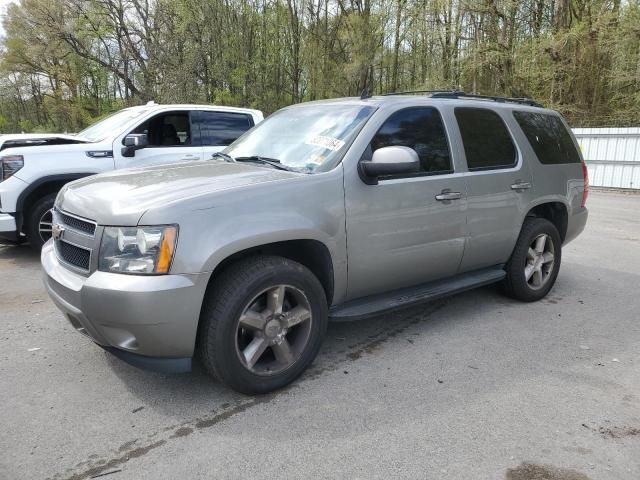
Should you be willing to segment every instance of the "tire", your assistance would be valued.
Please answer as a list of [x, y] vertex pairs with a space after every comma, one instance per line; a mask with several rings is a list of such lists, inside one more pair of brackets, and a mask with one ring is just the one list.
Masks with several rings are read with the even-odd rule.
[[[24, 230], [30, 245], [34, 251], [39, 252], [44, 244], [51, 236], [50, 232], [41, 231], [41, 221], [47, 220], [46, 215], [53, 208], [56, 196], [56, 192], [42, 197], [33, 204], [26, 218]], [[51, 220], [49, 216], [48, 223], [50, 224]], [[51, 229], [51, 225], [49, 225], [49, 230]]]
[[[532, 302], [544, 298], [554, 285], [560, 268], [562, 251], [562, 242], [557, 229], [554, 224], [544, 218], [527, 218], [524, 223], [512, 255], [505, 268], [507, 275], [503, 283], [503, 289], [508, 296], [524, 302]], [[544, 241], [539, 240], [544, 237]]]
[[326, 331], [328, 319], [328, 308], [325, 292], [318, 279], [303, 265], [285, 258], [268, 256], [256, 256], [242, 260], [225, 270], [208, 289], [201, 314], [198, 338], [197, 353], [206, 371], [233, 389], [246, 394], [262, 394], [284, 387], [296, 379], [311, 363], [318, 353]]

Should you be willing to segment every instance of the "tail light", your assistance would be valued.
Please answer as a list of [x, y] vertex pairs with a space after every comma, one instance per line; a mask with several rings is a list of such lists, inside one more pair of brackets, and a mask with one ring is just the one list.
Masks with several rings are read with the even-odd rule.
[[583, 179], [584, 182], [583, 187], [583, 193], [581, 207], [585, 207], [588, 196], [589, 190], [589, 182], [588, 169], [585, 161], [583, 159], [582, 163]]

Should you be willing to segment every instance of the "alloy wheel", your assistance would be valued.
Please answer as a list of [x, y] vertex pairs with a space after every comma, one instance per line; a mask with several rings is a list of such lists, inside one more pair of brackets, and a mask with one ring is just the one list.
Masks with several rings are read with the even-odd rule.
[[52, 210], [48, 210], [40, 217], [38, 225], [38, 232], [41, 239], [43, 243], [47, 241], [51, 238], [52, 234], [52, 230], [53, 218]]
[[555, 262], [555, 248], [552, 238], [546, 234], [539, 234], [531, 243], [528, 249], [524, 270], [525, 278], [530, 288], [537, 290], [543, 287], [547, 282], [552, 274]]
[[237, 322], [236, 335], [236, 352], [243, 366], [252, 373], [266, 376], [278, 374], [291, 366], [299, 359], [308, 343], [311, 333], [312, 315], [309, 301], [302, 291], [290, 285], [277, 285], [263, 291], [247, 304]]

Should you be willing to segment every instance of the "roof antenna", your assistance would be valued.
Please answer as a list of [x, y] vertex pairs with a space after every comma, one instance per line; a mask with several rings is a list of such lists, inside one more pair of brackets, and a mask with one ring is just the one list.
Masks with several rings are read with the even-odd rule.
[[373, 82], [373, 65], [370, 64], [368, 68], [367, 76], [366, 76], [364, 89], [362, 90], [361, 94], [360, 99], [363, 100], [370, 98], [372, 96], [369, 91], [369, 87]]

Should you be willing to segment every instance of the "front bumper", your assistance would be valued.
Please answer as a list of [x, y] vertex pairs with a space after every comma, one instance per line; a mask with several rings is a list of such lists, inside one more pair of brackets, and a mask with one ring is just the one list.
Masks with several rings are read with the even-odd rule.
[[190, 360], [193, 355], [200, 311], [209, 276], [205, 274], [145, 276], [117, 274], [97, 271], [88, 276], [81, 275], [70, 270], [60, 263], [54, 250], [53, 242], [49, 241], [43, 246], [41, 258], [44, 273], [44, 282], [50, 296], [75, 329], [89, 337], [96, 343], [126, 361], [141, 367], [167, 371], [184, 371], [190, 369]]
[[6, 213], [0, 213], [0, 239], [15, 242], [19, 240], [19, 236], [17, 230], [16, 220], [14, 216], [10, 214]]

